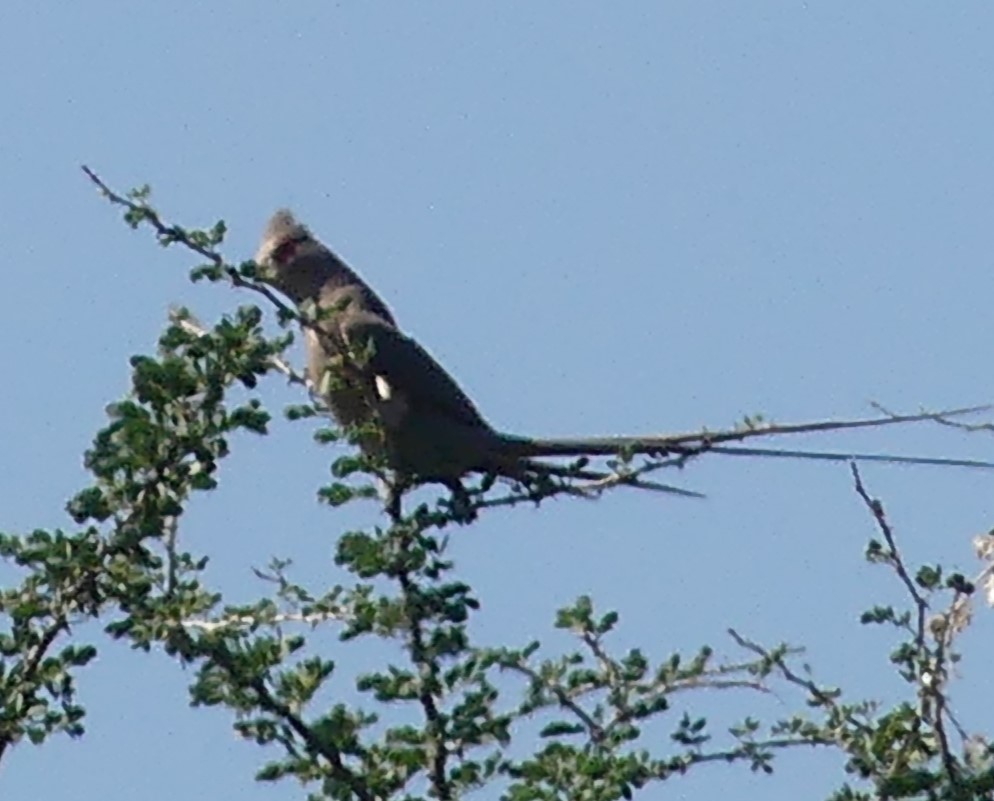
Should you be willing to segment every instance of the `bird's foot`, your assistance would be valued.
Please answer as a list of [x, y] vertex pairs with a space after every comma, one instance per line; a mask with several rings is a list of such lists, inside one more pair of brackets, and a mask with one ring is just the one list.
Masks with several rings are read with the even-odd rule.
[[454, 522], [464, 525], [474, 522], [478, 516], [478, 512], [472, 501], [471, 495], [459, 480], [446, 485], [452, 494], [447, 504], [450, 513]]
[[403, 496], [409, 485], [404, 481], [397, 477], [385, 478], [387, 477], [381, 477], [383, 488], [384, 510], [394, 524], [399, 522], [403, 514], [402, 504]]

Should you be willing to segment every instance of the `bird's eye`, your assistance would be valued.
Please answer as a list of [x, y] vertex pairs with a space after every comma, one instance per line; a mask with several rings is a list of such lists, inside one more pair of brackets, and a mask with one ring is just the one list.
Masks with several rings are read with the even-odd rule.
[[274, 250], [272, 254], [272, 258], [276, 263], [283, 264], [290, 260], [295, 254], [299, 243], [295, 240], [289, 239], [280, 243]]

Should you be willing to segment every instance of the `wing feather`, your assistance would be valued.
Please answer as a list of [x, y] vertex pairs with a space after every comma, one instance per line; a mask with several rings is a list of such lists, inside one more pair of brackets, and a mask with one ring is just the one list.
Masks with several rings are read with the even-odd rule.
[[446, 419], [472, 427], [491, 429], [475, 406], [448, 372], [418, 343], [375, 315], [360, 313], [346, 316], [341, 329], [348, 346], [358, 360], [367, 359], [362, 370], [369, 371], [374, 382], [379, 378], [386, 381], [392, 393], [401, 395], [412, 413], [426, 414], [437, 419]]

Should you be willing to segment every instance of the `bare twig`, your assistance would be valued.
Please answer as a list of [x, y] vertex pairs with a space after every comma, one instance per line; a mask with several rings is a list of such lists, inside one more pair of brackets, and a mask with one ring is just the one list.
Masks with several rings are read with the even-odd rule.
[[197, 618], [190, 618], [179, 621], [185, 628], [207, 632], [213, 632], [223, 630], [250, 628], [260, 625], [277, 625], [287, 623], [298, 623], [315, 627], [325, 622], [347, 620], [351, 619], [350, 613], [346, 611], [324, 611], [312, 613], [278, 613], [261, 617], [253, 615], [237, 615], [223, 616], [215, 619]]
[[700, 676], [696, 677], [689, 677], [666, 687], [663, 694], [667, 695], [689, 690], [710, 689], [724, 690], [729, 689], [748, 689], [763, 693], [771, 693], [771, 689], [760, 682], [752, 680], [746, 680], [720, 679], [707, 676]]
[[[403, 600], [407, 631], [407, 642], [411, 660], [417, 668], [419, 677], [418, 699], [425, 716], [429, 754], [429, 778], [434, 796], [444, 801], [450, 801], [454, 798], [453, 789], [447, 774], [449, 750], [446, 740], [446, 725], [436, 700], [436, 695], [440, 690], [439, 673], [440, 669], [437, 654], [430, 653], [425, 641], [424, 606], [421, 600], [421, 592], [408, 569], [400, 569], [396, 574]], [[401, 493], [388, 481], [387, 513], [400, 537], [401, 548], [411, 546], [412, 534], [403, 528]]]
[[178, 569], [176, 548], [178, 532], [178, 517], [170, 516], [163, 520], [164, 535], [164, 547], [167, 559], [166, 581], [164, 589], [165, 595], [171, 597], [177, 585], [177, 577]]
[[[304, 742], [311, 754], [323, 756], [330, 765], [335, 779], [348, 786], [355, 798], [361, 801], [375, 801], [375, 796], [371, 793], [363, 780], [344, 763], [341, 752], [324, 738], [319, 737], [289, 706], [281, 701], [270, 691], [262, 677], [257, 676], [251, 678], [249, 682], [237, 682], [252, 689], [261, 709], [274, 715], [285, 722]], [[224, 646], [210, 649], [210, 655], [229, 675], [233, 681], [238, 681], [240, 674]]]
[[882, 417], [832, 421], [830, 420], [796, 424], [765, 424], [735, 431], [708, 433], [691, 433], [667, 437], [667, 442], [675, 446], [683, 444], [715, 444], [769, 436], [882, 427], [892, 425], [920, 422], [939, 422], [949, 418], [990, 411], [994, 408], [992, 404], [958, 408], [936, 412], [924, 412], [910, 415], [888, 414]]
[[[24, 661], [20, 679], [22, 687], [28, 688], [24, 695], [25, 709], [30, 705], [31, 699], [36, 695], [33, 687], [38, 681], [38, 674], [42, 661], [60, 633], [69, 629], [68, 616], [66, 612], [54, 613], [52, 622], [42, 630], [37, 642], [30, 650]], [[9, 746], [13, 745], [14, 741], [12, 737], [0, 736], [0, 760]]]
[[551, 693], [562, 708], [571, 712], [586, 728], [592, 742], [597, 743], [601, 742], [606, 734], [604, 728], [593, 719], [574, 699], [572, 694], [557, 683], [547, 681], [529, 666], [520, 662], [501, 664], [503, 668], [518, 672], [525, 676]]
[[926, 622], [929, 605], [919, 591], [913, 579], [910, 575], [897, 547], [892, 528], [887, 520], [881, 500], [870, 497], [862, 481], [862, 477], [856, 464], [852, 463], [850, 467], [857, 493], [873, 516], [879, 530], [887, 543], [888, 549], [887, 556], [913, 600], [917, 609], [916, 644], [920, 652], [925, 648]]
[[636, 470], [629, 469], [624, 471], [614, 471], [600, 478], [581, 483], [577, 483], [574, 487], [593, 498], [600, 497], [605, 491], [622, 486], [679, 495], [683, 497], [698, 498], [705, 498], [703, 494], [671, 485], [642, 480]]
[[742, 636], [733, 629], [728, 629], [728, 633], [739, 646], [758, 655], [775, 667], [787, 681], [800, 687], [806, 691], [813, 701], [833, 711], [838, 714], [863, 735], [868, 735], [873, 732], [871, 727], [855, 718], [852, 714], [844, 712], [831, 694], [827, 693], [820, 688], [811, 680], [801, 677], [792, 670], [781, 656]]
[[[888, 552], [886, 556], [914, 602], [917, 614], [915, 645], [919, 662], [918, 679], [922, 701], [921, 718], [931, 721], [937, 738], [943, 767], [950, 781], [955, 785], [959, 780], [959, 773], [945, 727], [945, 720], [949, 716], [945, 687], [947, 653], [953, 634], [952, 610], [956, 607], [960, 592], [955, 594], [949, 613], [931, 628], [936, 645], [934, 652], [929, 648], [926, 638], [930, 629], [927, 619], [929, 605], [910, 574], [897, 546], [893, 530], [886, 517], [881, 500], [869, 496], [857, 467], [854, 462], [851, 466], [856, 491], [875, 519], [878, 528], [887, 543]], [[929, 700], [935, 705], [931, 715], [926, 714]]]
[[248, 280], [239, 274], [237, 270], [226, 262], [218, 252], [195, 241], [181, 227], [167, 224], [153, 208], [144, 203], [136, 202], [115, 192], [93, 171], [87, 165], [82, 165], [81, 169], [111, 203], [125, 208], [137, 214], [155, 230], [161, 239], [167, 242], [177, 242], [207, 259], [226, 274], [234, 286], [247, 289], [263, 296], [283, 313], [295, 319], [300, 319], [298, 312], [284, 302], [269, 288], [256, 282]]
[[[210, 335], [210, 330], [187, 309], [172, 308], [168, 311], [170, 321], [192, 335], [200, 337]], [[303, 375], [297, 371], [286, 361], [274, 354], [269, 356], [267, 360], [271, 366], [286, 377], [290, 383], [301, 385], [308, 389], [314, 398], [318, 397], [314, 391], [310, 381]]]
[[[994, 423], [989, 422], [970, 424], [943, 418], [934, 421], [938, 424], [971, 433], [981, 431], [994, 432]], [[884, 414], [892, 416], [894, 413], [878, 402], [871, 402], [870, 406]]]

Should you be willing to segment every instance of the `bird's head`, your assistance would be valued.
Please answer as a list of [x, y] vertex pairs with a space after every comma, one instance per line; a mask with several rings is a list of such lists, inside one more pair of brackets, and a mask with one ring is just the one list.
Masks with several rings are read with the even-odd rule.
[[323, 245], [313, 236], [308, 228], [297, 220], [288, 209], [278, 209], [267, 224], [254, 260], [262, 269], [261, 278], [279, 289], [298, 302], [311, 294], [319, 285], [324, 273], [331, 265], [328, 260], [331, 255]]
[[271, 217], [264, 231], [261, 243], [255, 257], [256, 263], [277, 272], [291, 265], [299, 251], [310, 243], [316, 243], [308, 228], [297, 220], [289, 209], [279, 209]]

